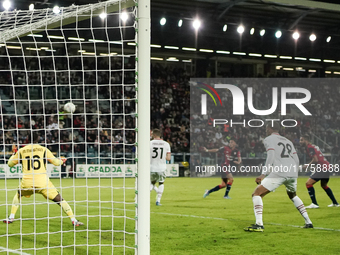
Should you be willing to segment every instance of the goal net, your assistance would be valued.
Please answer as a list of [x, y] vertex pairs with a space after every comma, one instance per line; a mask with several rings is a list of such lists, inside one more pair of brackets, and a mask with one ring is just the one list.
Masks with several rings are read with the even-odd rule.
[[[0, 253], [19, 254], [149, 254], [149, 149], [149, 113], [148, 82], [150, 57], [149, 24], [149, 5], [140, 12], [137, 1], [127, 0], [110, 0], [94, 4], [37, 10], [7, 11], [0, 13], [0, 193], [0, 215], [5, 221], [13, 214], [12, 205], [18, 206], [13, 223], [8, 221], [0, 229]], [[37, 135], [39, 144], [47, 148], [58, 158], [62, 156], [68, 159], [62, 166], [46, 165], [47, 174], [63, 199], [67, 201], [76, 219], [85, 225], [75, 227], [63, 208], [51, 200], [52, 189], [45, 187], [49, 200], [40, 194], [43, 190], [33, 186], [24, 190], [37, 193], [23, 198], [15, 203], [14, 198], [23, 177], [22, 170], [26, 162], [30, 171], [38, 170], [40, 163], [33, 158], [29, 159], [32, 165], [22, 159], [12, 168], [7, 163], [12, 153], [32, 142], [33, 133]], [[76, 106], [75, 113], [65, 112], [64, 105], [70, 102]], [[143, 22], [146, 39], [138, 43], [143, 33], [138, 34]], [[146, 67], [139, 68], [141, 61]]]

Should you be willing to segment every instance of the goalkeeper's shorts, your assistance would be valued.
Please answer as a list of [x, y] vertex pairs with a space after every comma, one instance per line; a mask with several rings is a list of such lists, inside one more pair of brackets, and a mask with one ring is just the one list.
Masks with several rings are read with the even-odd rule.
[[27, 179], [23, 179], [20, 184], [19, 187], [19, 191], [21, 195], [22, 196], [29, 197], [33, 194], [36, 193], [42, 194], [45, 198], [52, 200], [60, 193], [58, 191], [53, 184], [49, 179], [47, 180], [45, 179], [40, 181], [40, 180]]

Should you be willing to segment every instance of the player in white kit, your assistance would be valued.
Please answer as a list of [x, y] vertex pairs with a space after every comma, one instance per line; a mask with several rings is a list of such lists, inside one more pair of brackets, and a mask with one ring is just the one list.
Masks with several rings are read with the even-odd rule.
[[[166, 161], [170, 161], [171, 157], [171, 151], [169, 143], [161, 139], [161, 133], [159, 129], [153, 129], [152, 134], [153, 139], [150, 143], [150, 163], [151, 183], [150, 192], [153, 188], [157, 192], [156, 205], [158, 206], [162, 205], [160, 203], [162, 195], [164, 191], [164, 183], [166, 176]], [[158, 182], [160, 186], [156, 187], [156, 182]]]
[[312, 222], [310, 220], [304, 205], [300, 198], [296, 195], [299, 160], [295, 148], [291, 141], [284, 137], [279, 135], [279, 123], [276, 122], [272, 125], [267, 125], [266, 130], [267, 136], [264, 140], [264, 145], [267, 152], [267, 157], [266, 162], [262, 169], [262, 174], [254, 180], [259, 184], [252, 195], [256, 223], [244, 229], [245, 231], [258, 232], [263, 232], [264, 229], [262, 217], [263, 207], [263, 203], [262, 198], [267, 194], [273, 191], [282, 185], [285, 185], [288, 196], [292, 201], [305, 220], [304, 228], [313, 228]]

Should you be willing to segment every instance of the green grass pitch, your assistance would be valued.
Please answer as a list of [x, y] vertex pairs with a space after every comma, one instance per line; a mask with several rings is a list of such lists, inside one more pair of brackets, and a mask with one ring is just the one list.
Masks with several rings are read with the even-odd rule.
[[[315, 185], [316, 195], [321, 209], [309, 209], [308, 213], [316, 229], [302, 229], [304, 220], [289, 199], [283, 187], [265, 197], [263, 214], [265, 229], [264, 233], [248, 233], [242, 229], [254, 222], [254, 218], [251, 194], [256, 186], [253, 178], [236, 178], [230, 193], [231, 200], [223, 200], [224, 190], [213, 193], [206, 198], [202, 197], [205, 190], [220, 184], [220, 178], [168, 178], [165, 183], [165, 189], [162, 201], [163, 206], [157, 207], [155, 203], [156, 192], [151, 192], [151, 254], [173, 255], [226, 254], [340, 254], [339, 238], [340, 234], [340, 208], [327, 208], [331, 202], [318, 183]], [[47, 203], [41, 195], [35, 195], [36, 207], [33, 206], [34, 198], [23, 198], [23, 203], [16, 216], [25, 219], [9, 225], [3, 224], [0, 228], [0, 247], [6, 247], [17, 250], [22, 242], [22, 249], [35, 247], [37, 251], [23, 250], [29, 254], [97, 254], [134, 254], [133, 250], [123, 246], [134, 246], [134, 179], [112, 179], [88, 179], [63, 179], [61, 184], [59, 180], [51, 180], [59, 188], [63, 197], [68, 200], [78, 219], [84, 222], [86, 226], [74, 230], [68, 218], [61, 218], [60, 208], [52, 203]], [[5, 180], [0, 180], [0, 213], [2, 218], [7, 217], [11, 207], [5, 207], [6, 195], [11, 202], [15, 191], [4, 192]], [[307, 206], [311, 203], [305, 186], [306, 176], [298, 179], [298, 194]], [[329, 183], [336, 198], [340, 199], [340, 178], [333, 177]], [[15, 189], [19, 180], [7, 180], [7, 189]], [[69, 187], [75, 185], [75, 192]], [[123, 200], [132, 203], [124, 205]], [[129, 188], [123, 191], [122, 186]], [[112, 242], [115, 247], [111, 247]]]

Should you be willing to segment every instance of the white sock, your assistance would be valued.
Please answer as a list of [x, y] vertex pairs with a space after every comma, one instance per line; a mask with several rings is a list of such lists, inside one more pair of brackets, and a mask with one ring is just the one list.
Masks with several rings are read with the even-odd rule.
[[252, 201], [253, 199], [254, 211], [254, 212], [256, 220], [256, 224], [262, 226], [263, 226], [262, 214], [263, 212], [263, 202], [261, 197], [259, 196], [253, 196]]
[[153, 188], [158, 194], [158, 190], [159, 190], [157, 186], [155, 185], [154, 184]]
[[72, 222], [75, 222], [76, 220], [75, 216], [74, 218], [73, 216], [71, 219]]
[[159, 185], [157, 193], [157, 197], [156, 202], [159, 202], [160, 203], [162, 195], [164, 191], [164, 184], [160, 184], [162, 185]]
[[312, 223], [310, 219], [309, 218], [308, 214], [302, 201], [298, 196], [296, 196], [292, 199], [291, 199], [295, 206], [298, 210], [305, 220], [306, 225], [307, 224], [311, 224]]
[[14, 219], [15, 215], [11, 213], [9, 217], [9, 218]]

